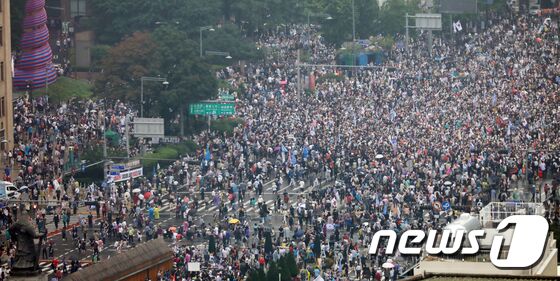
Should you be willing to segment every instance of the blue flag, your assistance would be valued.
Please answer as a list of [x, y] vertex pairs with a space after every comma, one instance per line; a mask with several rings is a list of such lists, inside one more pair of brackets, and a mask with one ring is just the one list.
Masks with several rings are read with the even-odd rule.
[[209, 144], [207, 144], [205, 155], [205, 158], [207, 161], [211, 160], [212, 157], [211, 152], [209, 146]]

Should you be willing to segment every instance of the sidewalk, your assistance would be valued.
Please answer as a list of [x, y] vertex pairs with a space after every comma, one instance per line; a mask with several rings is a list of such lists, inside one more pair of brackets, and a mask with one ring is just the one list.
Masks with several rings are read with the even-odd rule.
[[[87, 219], [90, 212], [88, 206], [83, 206], [78, 208], [78, 211], [75, 216], [72, 211], [70, 218], [70, 222], [67, 227], [67, 232], [71, 231], [74, 226], [80, 226], [80, 218], [85, 218], [87, 223]], [[56, 229], [53, 219], [54, 218], [54, 214], [50, 215], [46, 215], [47, 224], [46, 225], [48, 232], [47, 237], [50, 238], [57, 235], [61, 233], [63, 226], [62, 220], [62, 216], [60, 216], [60, 221], [58, 225], [58, 229]], [[100, 218], [97, 218], [95, 210], [92, 210], [91, 213], [93, 217], [94, 224]], [[68, 235], [71, 233], [67, 233]]]
[[[551, 190], [553, 179], [542, 179], [544, 180], [539, 180], [534, 183], [536, 187], [536, 192], [535, 199], [536, 203], [540, 203], [544, 202], [547, 198], [546, 197], [544, 187], [546, 183]], [[531, 187], [526, 180], [524, 180], [517, 183], [517, 188], [521, 195], [521, 200], [527, 202], [532, 202], [531, 200], [532, 198]]]

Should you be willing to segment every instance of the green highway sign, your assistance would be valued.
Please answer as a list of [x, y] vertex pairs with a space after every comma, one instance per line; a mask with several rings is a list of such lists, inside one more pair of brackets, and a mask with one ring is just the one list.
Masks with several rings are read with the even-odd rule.
[[227, 101], [234, 101], [235, 99], [236, 98], [232, 95], [228, 94], [223, 94], [219, 96], [219, 99]]
[[227, 102], [201, 102], [199, 103], [190, 104], [189, 111], [191, 115], [235, 115], [235, 103]]

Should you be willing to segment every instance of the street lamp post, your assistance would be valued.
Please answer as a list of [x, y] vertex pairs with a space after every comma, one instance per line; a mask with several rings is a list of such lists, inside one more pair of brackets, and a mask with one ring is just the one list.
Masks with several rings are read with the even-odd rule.
[[[155, 24], [157, 25], [161, 25], [168, 24], [168, 22], [164, 21], [156, 21]], [[173, 22], [174, 24], [178, 25], [181, 23], [178, 21]]]
[[141, 77], [141, 108], [140, 117], [144, 117], [143, 113], [144, 101], [144, 92], [143, 88], [144, 84], [144, 81], [151, 81], [162, 82], [164, 86], [165, 85], [169, 85], [169, 83], [167, 80], [167, 78], [151, 77]]
[[355, 63], [355, 43], [356, 39], [355, 30], [355, 9], [354, 0], [352, 0], [352, 36], [353, 34], [352, 41], [352, 64], [354, 67]]
[[204, 56], [203, 55], [202, 42], [202, 32], [206, 30], [210, 31], [214, 31], [214, 28], [211, 26], [203, 26], [205, 27], [200, 27], [199, 32], [200, 32], [199, 43], [200, 53], [200, 57]]
[[354, 42], [356, 37], [355, 34], [355, 9], [354, 0], [352, 0], [352, 17], [353, 33], [353, 42]]

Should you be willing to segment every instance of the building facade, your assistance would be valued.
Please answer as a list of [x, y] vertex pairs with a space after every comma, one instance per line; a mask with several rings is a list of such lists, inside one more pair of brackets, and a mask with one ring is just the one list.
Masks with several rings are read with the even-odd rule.
[[13, 119], [12, 84], [12, 70], [11, 36], [10, 15], [10, 0], [0, 0], [0, 152], [3, 152], [12, 149], [14, 145], [13, 140]]
[[[478, 274], [488, 276], [503, 276], [531, 277], [535, 278], [546, 277], [550, 277], [558, 281], [558, 253], [557, 242], [551, 232], [549, 234], [544, 247], [544, 251], [541, 259], [536, 264], [529, 268], [498, 268], [491, 263], [490, 254], [494, 236], [499, 235], [504, 237], [503, 247], [501, 251], [502, 255], [506, 257], [515, 230], [511, 228], [507, 230], [498, 232], [496, 228], [501, 221], [509, 216], [518, 215], [537, 215], [544, 216], [545, 210], [542, 203], [498, 202], [491, 202], [480, 211], [477, 217], [479, 221], [479, 227], [473, 229], [484, 229], [487, 235], [479, 239], [479, 245], [480, 249], [477, 254], [469, 255], [439, 256], [433, 256], [425, 255], [421, 260], [414, 268], [414, 275], [418, 276], [428, 274], [438, 275], [442, 274], [446, 275], [455, 274], [461, 275]], [[473, 230], [472, 228], [466, 228], [467, 232]]]

